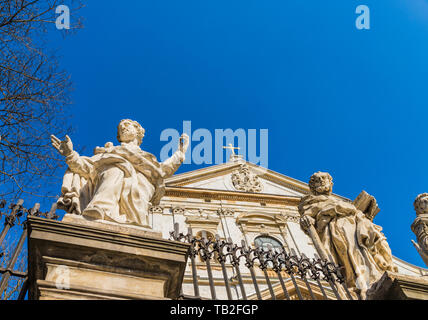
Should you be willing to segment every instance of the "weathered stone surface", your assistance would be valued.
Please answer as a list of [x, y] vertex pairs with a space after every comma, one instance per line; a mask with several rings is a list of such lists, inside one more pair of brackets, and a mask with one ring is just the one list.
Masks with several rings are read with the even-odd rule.
[[178, 296], [184, 273], [189, 245], [183, 243], [161, 239], [159, 234], [135, 228], [129, 228], [112, 224], [99, 223], [92, 225], [73, 222], [62, 222], [30, 217], [28, 221], [29, 233], [28, 243], [29, 251], [29, 299], [157, 299], [174, 298]]
[[[299, 211], [301, 215], [301, 227], [309, 232], [321, 256], [327, 257], [334, 262], [344, 267], [347, 285], [354, 292], [365, 298], [365, 293], [372, 284], [380, 279], [384, 271], [396, 271], [397, 267], [393, 264], [391, 251], [380, 226], [374, 225], [371, 219], [379, 210], [366, 210], [367, 216], [352, 203], [331, 196], [333, 183], [330, 174], [322, 172], [317, 172], [311, 176], [309, 183], [311, 194], [303, 197], [299, 205]], [[369, 201], [377, 206], [374, 198]]]
[[364, 213], [365, 216], [372, 222], [374, 218], [380, 210], [380, 209], [377, 204], [377, 202], [375, 198], [364, 191], [362, 191], [353, 202], [353, 203], [357, 209]]
[[414, 202], [414, 206], [417, 216], [411, 226], [411, 229], [415, 234], [417, 238], [417, 243], [412, 240], [415, 247], [427, 266], [428, 266], [428, 193], [424, 193], [417, 196]]
[[[162, 233], [164, 238], [168, 237], [170, 231], [174, 230], [174, 223], [180, 223], [179, 231], [186, 234], [189, 226], [193, 227], [193, 234], [206, 230], [211, 234], [218, 234], [222, 237], [231, 237], [233, 242], [239, 244], [243, 240], [253, 246], [257, 237], [266, 233], [280, 242], [287, 248], [294, 249], [297, 253], [304, 254], [312, 259], [317, 252], [312, 239], [302, 229], [299, 224], [300, 215], [297, 207], [302, 196], [308, 194], [310, 190], [307, 184], [273, 171], [259, 171], [257, 166], [247, 162], [252, 172], [257, 173], [263, 185], [263, 193], [257, 193], [237, 191], [233, 186], [231, 180], [231, 174], [240, 168], [241, 163], [229, 162], [171, 176], [166, 182], [166, 193], [160, 202], [163, 209], [152, 213], [153, 229]], [[205, 263], [198, 258], [197, 272], [200, 277], [199, 282], [200, 295], [204, 298], [211, 298], [209, 282]], [[421, 277], [428, 273], [427, 270], [393, 257], [393, 264], [398, 267], [400, 273]], [[215, 278], [217, 298], [222, 299], [227, 299], [221, 267], [212, 271]], [[248, 269], [244, 265], [240, 271], [244, 279], [244, 284], [248, 297], [252, 295], [256, 297], [254, 286]], [[190, 296], [194, 295], [194, 288], [192, 278], [192, 269], [189, 263], [183, 285], [183, 293]], [[266, 283], [259, 282], [261, 291], [270, 296]], [[343, 201], [353, 202], [332, 192], [331, 196]], [[212, 218], [217, 215], [222, 220], [216, 224]], [[235, 299], [239, 299], [239, 291], [232, 290]], [[174, 210], [177, 214], [171, 212], [178, 206], [186, 210]], [[274, 289], [283, 290], [278, 282]], [[227, 273], [233, 275], [233, 269], [228, 269]], [[262, 272], [260, 276], [261, 282], [265, 278]], [[199, 214], [201, 210], [203, 214], [201, 219]], [[226, 268], [231, 268], [230, 263]]]
[[367, 300], [428, 300], [428, 278], [405, 275], [387, 271], [383, 275], [367, 292]]
[[153, 237], [162, 238], [162, 233], [154, 231], [150, 228], [140, 226], [120, 224], [113, 222], [102, 220], [92, 221], [85, 218], [84, 216], [72, 214], [65, 214], [62, 220], [63, 222], [70, 223], [78, 224], [82, 226], [92, 227], [96, 227], [122, 234], [126, 234], [140, 236], [148, 236]]
[[163, 162], [158, 162], [155, 156], [145, 151], [140, 148], [145, 132], [144, 128], [136, 121], [126, 119], [119, 122], [117, 138], [121, 145], [115, 147], [112, 142], [107, 142], [104, 147], [96, 147], [92, 157], [80, 156], [73, 148], [72, 140], [67, 136], [63, 141], [51, 135], [52, 144], [61, 155], [65, 156], [68, 169], [64, 175], [61, 196], [57, 202], [58, 208], [63, 209], [68, 213], [81, 215], [93, 220], [106, 220], [114, 222], [139, 225], [150, 227], [148, 219], [149, 206], [158, 204], [165, 191], [164, 179], [172, 176], [184, 160], [189, 141], [189, 137], [185, 134], [181, 137], [178, 149], [171, 157]]
[[251, 172], [250, 169], [246, 163], [243, 164], [241, 164], [239, 170], [234, 171], [231, 176], [232, 183], [236, 190], [240, 191], [251, 192], [262, 192], [262, 185], [260, 180], [257, 175]]

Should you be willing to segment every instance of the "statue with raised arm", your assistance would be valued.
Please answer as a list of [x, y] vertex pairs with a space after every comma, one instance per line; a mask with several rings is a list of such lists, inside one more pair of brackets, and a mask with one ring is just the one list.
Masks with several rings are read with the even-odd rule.
[[372, 220], [379, 210], [374, 198], [363, 191], [353, 203], [332, 195], [333, 180], [329, 173], [317, 172], [312, 175], [309, 182], [310, 194], [302, 198], [298, 207], [301, 218], [300, 222], [303, 229], [310, 234], [315, 234], [314, 244], [323, 251], [320, 255], [327, 256], [329, 260], [344, 267], [347, 287], [353, 292], [360, 294], [363, 299], [366, 292], [371, 285], [382, 277], [384, 271], [398, 271], [393, 263], [391, 251], [380, 226], [375, 225]]
[[145, 151], [140, 148], [145, 132], [144, 128], [136, 121], [125, 119], [119, 123], [117, 131], [117, 138], [121, 145], [114, 146], [112, 142], [107, 142], [104, 147], [96, 147], [92, 157], [80, 156], [73, 148], [72, 141], [67, 135], [63, 141], [51, 134], [51, 142], [61, 155], [65, 156], [68, 168], [64, 176], [60, 197], [57, 202], [58, 208], [63, 209], [68, 213], [80, 215], [91, 220], [103, 220], [120, 223], [149, 227], [148, 216], [149, 205], [157, 205], [164, 193], [164, 179], [170, 177], [180, 166], [185, 158], [185, 153], [189, 144], [189, 137], [184, 133], [180, 139], [178, 149], [170, 158], [163, 162], [158, 162], [155, 156]]

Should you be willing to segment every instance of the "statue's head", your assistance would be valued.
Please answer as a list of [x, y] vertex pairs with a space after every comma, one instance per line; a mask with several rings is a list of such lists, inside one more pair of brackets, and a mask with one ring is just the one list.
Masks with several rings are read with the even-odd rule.
[[414, 202], [414, 208], [416, 212], [417, 215], [423, 214], [427, 214], [428, 212], [428, 193], [422, 193], [417, 196]]
[[141, 144], [145, 133], [145, 129], [136, 121], [135, 121], [128, 119], [125, 119], [121, 120], [118, 126], [117, 137], [118, 141], [122, 143], [123, 142], [130, 142], [134, 140], [135, 139], [137, 139], [139, 145]]
[[323, 172], [315, 172], [311, 177], [309, 182], [309, 186], [312, 194], [317, 195], [329, 195], [332, 193], [332, 189], [333, 185], [332, 178], [329, 173]]

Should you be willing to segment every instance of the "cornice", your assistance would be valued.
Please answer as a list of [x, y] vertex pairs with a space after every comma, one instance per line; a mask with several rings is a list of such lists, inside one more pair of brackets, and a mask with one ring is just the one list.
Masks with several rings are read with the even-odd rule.
[[297, 206], [300, 201], [301, 197], [295, 196], [287, 196], [270, 194], [260, 193], [251, 193], [236, 191], [228, 191], [222, 190], [206, 189], [183, 187], [179, 187], [167, 186], [165, 190], [165, 196], [177, 197], [182, 198], [198, 198], [216, 200], [220, 200], [243, 201], [271, 203], [289, 205]]
[[[303, 194], [304, 195], [310, 194], [309, 187], [307, 183], [301, 181], [279, 173], [269, 169], [264, 168], [247, 161], [239, 161], [235, 162], [229, 162], [199, 169], [175, 175], [165, 180], [165, 184], [167, 188], [174, 188], [178, 187], [187, 188], [185, 185], [217, 177], [231, 173], [238, 168], [244, 163], [250, 167], [258, 177], [278, 185]], [[332, 195], [346, 201], [351, 202], [351, 200], [345, 197], [332, 193]], [[266, 194], [260, 193], [262, 195]]]
[[226, 163], [200, 169], [176, 175], [169, 178], [165, 182], [166, 186], [183, 186], [190, 183], [193, 183], [220, 176], [230, 173], [239, 168], [244, 163], [254, 170], [256, 174], [261, 171], [265, 173], [258, 175], [259, 177], [295, 191], [305, 194], [309, 193], [309, 188], [307, 184], [303, 182], [281, 174], [271, 170], [263, 168], [248, 161], [241, 161], [237, 162]]
[[216, 226], [219, 224], [220, 220], [218, 217], [212, 217], [204, 218], [192, 216], [186, 216], [186, 220], [184, 221], [188, 224], [195, 225], [211, 225]]

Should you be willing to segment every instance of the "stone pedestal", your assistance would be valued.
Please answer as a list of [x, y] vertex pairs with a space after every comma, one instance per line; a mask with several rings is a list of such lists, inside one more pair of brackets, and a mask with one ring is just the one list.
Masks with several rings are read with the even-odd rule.
[[428, 278], [423, 276], [417, 277], [386, 271], [379, 281], [373, 284], [371, 288], [367, 292], [367, 300], [428, 300]]
[[137, 227], [120, 225], [109, 223], [88, 221], [80, 217], [67, 215], [62, 222], [34, 217], [28, 217], [28, 241], [29, 299], [174, 299], [178, 297], [185, 269], [189, 245], [184, 243], [162, 239], [160, 234]]

